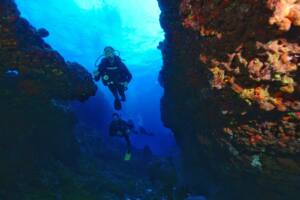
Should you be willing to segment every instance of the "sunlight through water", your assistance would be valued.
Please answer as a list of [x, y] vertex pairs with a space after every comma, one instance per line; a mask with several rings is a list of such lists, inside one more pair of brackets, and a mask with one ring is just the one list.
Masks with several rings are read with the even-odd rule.
[[144, 73], [148, 70], [161, 67], [161, 57], [160, 52], [156, 48], [159, 42], [163, 40], [164, 34], [159, 23], [159, 17], [160, 11], [156, 0], [60, 0], [16, 0], [17, 3], [24, 17], [28, 19], [36, 28], [43, 27], [50, 31], [50, 36], [46, 40], [68, 60], [74, 60], [81, 63], [91, 70], [94, 66], [94, 62], [97, 56], [101, 54], [104, 46], [109, 45], [113, 46], [122, 53], [122, 57], [131, 68], [137, 72]]
[[100, 0], [75, 0], [76, 4], [82, 9], [87, 9], [85, 10], [94, 9], [99, 9], [102, 5], [102, 1]]
[[[143, 125], [151, 131], [158, 133], [170, 133], [170, 131], [164, 127], [160, 119], [160, 101], [163, 91], [158, 82], [158, 75], [162, 65], [162, 58], [161, 53], [157, 48], [159, 42], [164, 40], [164, 33], [160, 25], [159, 20], [160, 11], [157, 0], [16, 0], [22, 16], [29, 20], [32, 25], [37, 28], [45, 28], [51, 33], [45, 40], [67, 60], [71, 61], [75, 61], [86, 67], [90, 72], [94, 71], [96, 58], [101, 55], [105, 46], [112, 46], [121, 52], [121, 57], [133, 75], [133, 80], [130, 84], [127, 94], [127, 99], [122, 111], [122, 115], [130, 118], [136, 121], [143, 121]], [[99, 81], [98, 85], [112, 106], [112, 96], [106, 87], [105, 88]], [[143, 142], [138, 141], [138, 144], [143, 145]], [[159, 144], [156, 140], [153, 144]]]

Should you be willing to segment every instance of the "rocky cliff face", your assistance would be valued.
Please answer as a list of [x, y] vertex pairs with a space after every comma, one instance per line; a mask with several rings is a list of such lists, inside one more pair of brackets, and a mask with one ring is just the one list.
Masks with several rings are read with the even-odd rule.
[[[84, 100], [90, 96], [95, 94], [96, 86], [92, 81], [92, 77], [83, 67], [76, 63], [65, 62], [64, 58], [41, 39], [49, 34], [45, 29], [37, 29], [31, 26], [28, 21], [20, 17], [20, 14], [13, 0], [3, 0], [0, 5], [0, 13], [1, 17], [0, 22], [0, 28], [1, 32], [0, 39], [0, 71], [2, 78], [10, 72], [13, 71], [18, 74], [15, 86], [19, 93], [22, 94], [32, 96], [43, 96], [48, 99], [55, 98], [70, 100]], [[5, 94], [10, 91], [4, 91]]]
[[62, 103], [62, 100], [78, 100], [83, 101], [95, 94], [97, 88], [93, 82], [92, 77], [83, 67], [76, 63], [66, 62], [61, 55], [44, 42], [42, 37], [46, 37], [49, 33], [44, 29], [36, 29], [30, 25], [28, 21], [20, 17], [20, 14], [13, 0], [0, 0], [0, 142], [0, 174], [1, 178], [0, 183], [0, 199], [22, 199], [22, 187], [27, 183], [34, 183], [40, 170], [44, 168], [50, 160], [57, 160], [70, 165], [75, 161], [76, 153], [78, 149], [73, 132], [75, 122], [75, 118], [68, 108], [68, 103]]
[[300, 1], [284, 1], [271, 0], [265, 1], [251, 0], [247, 1], [221, 0], [204, 1], [206, 0], [178, 0], [174, 1], [158, 0], [162, 11], [161, 18], [161, 23], [166, 33], [166, 39], [160, 46], [164, 60], [164, 64], [160, 77], [161, 83], [166, 90], [162, 102], [162, 117], [166, 125], [174, 131], [176, 138], [184, 153], [186, 167], [190, 173], [189, 181], [195, 189], [204, 193], [212, 199], [296, 199], [299, 194], [300, 184], [300, 122], [300, 101], [299, 72], [300, 40], [299, 35]]

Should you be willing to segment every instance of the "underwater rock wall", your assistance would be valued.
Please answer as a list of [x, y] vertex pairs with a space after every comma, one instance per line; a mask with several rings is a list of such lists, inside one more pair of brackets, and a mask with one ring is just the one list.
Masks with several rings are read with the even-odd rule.
[[284, 1], [270, 0], [266, 1], [252, 0], [241, 1], [227, 0], [181, 0], [172, 1], [164, 0], [159, 0], [161, 11], [161, 24], [166, 34], [166, 40], [160, 44], [164, 61], [164, 65], [160, 75], [160, 81], [166, 91], [162, 100], [162, 117], [166, 126], [170, 127], [174, 132], [178, 143], [182, 148], [188, 173], [186, 175], [191, 186], [213, 199], [296, 199], [299, 194], [300, 184], [300, 83], [299, 65], [300, 53], [300, 2], [295, 0], [291, 1]]
[[76, 63], [65, 62], [62, 56], [43, 41], [45, 40], [41, 39], [49, 34], [45, 29], [36, 29], [30, 25], [28, 21], [20, 17], [20, 14], [14, 2], [10, 0], [1, 1], [0, 10], [0, 21], [1, 26], [0, 45], [0, 70], [2, 77], [6, 72], [15, 71], [18, 75], [18, 81], [17, 88], [20, 89], [20, 93], [33, 96], [43, 96], [46, 98], [58, 98], [68, 100], [85, 100], [90, 96], [95, 94], [96, 86], [92, 81], [92, 77], [83, 67]]
[[1, 0], [0, 3], [0, 172], [1, 179], [0, 184], [0, 199], [21, 199], [22, 188], [27, 183], [34, 183], [41, 169], [45, 168], [51, 160], [57, 160], [67, 165], [73, 165], [76, 160], [76, 156], [79, 151], [78, 145], [75, 140], [74, 131], [76, 120], [74, 115], [71, 111], [67, 100], [75, 100], [84, 101], [95, 94], [97, 88], [93, 81], [92, 77], [85, 68], [76, 63], [66, 62], [61, 55], [44, 42], [43, 38], [49, 35], [48, 31], [44, 29], [36, 29], [31, 26], [29, 22], [22, 18], [13, 0]]

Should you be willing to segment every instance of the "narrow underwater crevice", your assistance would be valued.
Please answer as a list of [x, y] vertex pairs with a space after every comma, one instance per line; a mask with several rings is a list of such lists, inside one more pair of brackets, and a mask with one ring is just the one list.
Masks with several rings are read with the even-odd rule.
[[[0, 123], [0, 199], [19, 200], [57, 199], [116, 200], [129, 198], [152, 199], [160, 199], [172, 196], [173, 187], [176, 183], [176, 171], [171, 159], [154, 155], [150, 148], [146, 146], [144, 149], [133, 149], [134, 156], [131, 162], [123, 162], [124, 143], [117, 141], [112, 141], [104, 132], [104, 125], [97, 127], [97, 122], [104, 123], [101, 119], [95, 119], [94, 127], [86, 126], [85, 122], [91, 120], [91, 115], [85, 118], [76, 118], [72, 105], [73, 101], [83, 102], [95, 95], [97, 88], [90, 73], [82, 66], [76, 63], [66, 61], [60, 54], [44, 41], [43, 37], [47, 37], [49, 34], [46, 29], [36, 29], [28, 21], [21, 17], [14, 0], [5, 0], [0, 2], [0, 108], [1, 112]], [[106, 104], [103, 98], [94, 97], [93, 101], [102, 101], [94, 105], [99, 113], [99, 118], [112, 111], [105, 108]]]

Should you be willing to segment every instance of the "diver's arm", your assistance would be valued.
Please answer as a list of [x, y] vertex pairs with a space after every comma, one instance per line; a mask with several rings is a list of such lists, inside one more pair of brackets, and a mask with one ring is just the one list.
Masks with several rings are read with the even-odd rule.
[[104, 59], [102, 59], [100, 64], [98, 65], [98, 69], [94, 72], [95, 80], [98, 81], [99, 80], [102, 75], [103, 77], [103, 75], [105, 68], [105, 64]]
[[128, 78], [128, 82], [130, 82], [132, 78], [132, 75], [125, 64], [124, 64], [120, 58], [118, 56], [118, 64], [119, 66], [122, 70], [122, 72], [123, 70]]
[[121, 61], [121, 63], [123, 66], [125, 72], [128, 78], [128, 82], [130, 82], [132, 78], [132, 75], [125, 64]]
[[149, 136], [154, 136], [154, 133], [146, 131], [146, 129], [142, 127], [140, 127], [139, 130], [140, 134], [146, 135]]
[[105, 59], [102, 59], [101, 62], [98, 67], [99, 75], [102, 76], [106, 68], [106, 64]]
[[135, 128], [135, 126], [132, 120], [128, 120], [126, 123], [128, 128], [129, 129], [131, 133], [138, 134], [138, 132]]

